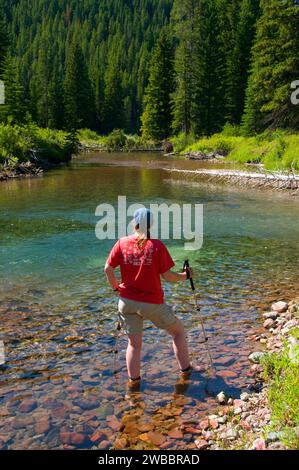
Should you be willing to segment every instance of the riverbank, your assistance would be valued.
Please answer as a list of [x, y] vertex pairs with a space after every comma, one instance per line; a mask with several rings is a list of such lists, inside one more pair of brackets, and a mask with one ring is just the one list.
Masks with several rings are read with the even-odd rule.
[[242, 393], [238, 399], [229, 398], [221, 391], [217, 397], [220, 406], [218, 413], [209, 416], [200, 423], [201, 434], [195, 441], [196, 447], [200, 449], [259, 450], [269, 449], [274, 450], [299, 449], [299, 380], [298, 376], [299, 354], [299, 297], [287, 303], [282, 301], [272, 304], [271, 311], [263, 314], [264, 319], [263, 330], [252, 338], [257, 344], [256, 350], [249, 355], [249, 360], [253, 363], [251, 371], [255, 379], [255, 384], [246, 392]]
[[272, 131], [268, 131], [258, 135], [252, 136], [248, 136], [240, 135], [239, 129], [227, 126], [221, 133], [198, 139], [191, 136], [185, 136], [181, 134], [173, 139], [174, 151], [189, 158], [199, 159], [197, 160], [222, 159], [235, 163], [239, 163], [255, 165], [260, 165], [267, 170], [275, 172], [284, 171], [299, 172], [299, 134], [291, 133], [282, 130]]
[[14, 178], [42, 175], [43, 171], [53, 168], [70, 161], [73, 153], [77, 151], [78, 142], [75, 136], [69, 133], [61, 131], [40, 128], [31, 123], [23, 126], [4, 124], [0, 124], [0, 181], [6, 180]]

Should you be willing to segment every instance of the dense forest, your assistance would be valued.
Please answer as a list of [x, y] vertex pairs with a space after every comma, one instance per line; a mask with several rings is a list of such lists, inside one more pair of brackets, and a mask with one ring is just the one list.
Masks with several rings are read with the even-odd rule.
[[182, 131], [196, 135], [210, 135], [221, 130], [226, 123], [241, 125], [249, 132], [256, 132], [275, 127], [299, 129], [299, 107], [291, 104], [291, 82], [299, 78], [299, 9], [297, 0], [100, 0], [83, 0], [79, 2], [72, 0], [0, 0], [0, 74], [6, 85], [6, 104], [0, 108], [1, 119], [17, 123], [32, 120], [40, 126], [55, 129], [69, 129], [89, 128], [103, 134], [120, 127], [128, 132], [141, 131], [144, 138], [159, 140]]

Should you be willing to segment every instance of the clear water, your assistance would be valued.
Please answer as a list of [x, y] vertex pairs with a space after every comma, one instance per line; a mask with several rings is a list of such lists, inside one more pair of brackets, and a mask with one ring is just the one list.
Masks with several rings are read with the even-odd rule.
[[[213, 186], [193, 176], [167, 172], [167, 168], [190, 169], [198, 167], [199, 163], [166, 158], [157, 153], [133, 154], [95, 154], [76, 158], [71, 165], [48, 173], [44, 177], [5, 182], [0, 185], [0, 305], [1, 337], [5, 344], [7, 361], [0, 371], [0, 448], [111, 448], [193, 448], [195, 436], [188, 431], [173, 439], [168, 433], [186, 423], [199, 423], [200, 417], [216, 408], [215, 394], [222, 390], [235, 396], [252, 384], [247, 356], [254, 346], [249, 337], [260, 324], [260, 312], [274, 300], [291, 297], [298, 287], [298, 273], [299, 206], [297, 198], [284, 194], [236, 190], [227, 186]], [[194, 361], [202, 365], [202, 373], [194, 374], [190, 383], [180, 384], [169, 338], [148, 324], [144, 335], [143, 381], [140, 393], [126, 393], [126, 373], [124, 365], [125, 336], [118, 339], [118, 354], [114, 355], [116, 310], [117, 300], [105, 283], [103, 266], [113, 241], [99, 241], [95, 236], [95, 207], [102, 202], [116, 204], [118, 195], [126, 195], [129, 204], [137, 201], [146, 205], [152, 202], [204, 203], [204, 243], [201, 250], [186, 253], [197, 272], [196, 282], [217, 374], [211, 378], [205, 371], [207, 363], [205, 348], [200, 342], [200, 329], [188, 285], [165, 285], [166, 301], [177, 306], [177, 313], [185, 322]], [[182, 242], [173, 240], [167, 243], [179, 270], [186, 256]], [[158, 444], [143, 436], [144, 430], [158, 432], [161, 436]], [[26, 400], [32, 400], [30, 411], [26, 412]]]

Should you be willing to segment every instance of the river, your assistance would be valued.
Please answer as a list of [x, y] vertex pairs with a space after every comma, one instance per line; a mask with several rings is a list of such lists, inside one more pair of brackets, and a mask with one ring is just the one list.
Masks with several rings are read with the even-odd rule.
[[[168, 172], [168, 168], [187, 169], [198, 168], [200, 163], [165, 157], [158, 153], [90, 154], [76, 157], [70, 165], [51, 171], [42, 177], [3, 182], [0, 186], [0, 303], [1, 339], [5, 344], [6, 363], [0, 367], [0, 449], [109, 448], [115, 446], [119, 448], [156, 448], [179, 449], [194, 448], [195, 426], [205, 414], [211, 413], [216, 406], [215, 395], [222, 390], [235, 397], [254, 385], [247, 356], [257, 346], [252, 341], [252, 334], [261, 326], [261, 313], [273, 300], [289, 299], [298, 287], [298, 272], [299, 208], [298, 199], [287, 194], [236, 189], [226, 186], [212, 185], [182, 174]], [[165, 284], [166, 301], [176, 306], [178, 315], [185, 322], [194, 362], [202, 365], [202, 373], [195, 373], [190, 383], [183, 384], [179, 381], [169, 338], [146, 323], [143, 350], [143, 380], [140, 393], [131, 394], [126, 391], [126, 374], [124, 363], [126, 338], [121, 334], [117, 342], [118, 354], [114, 354], [117, 299], [107, 286], [103, 274], [103, 265], [113, 241], [99, 241], [95, 235], [96, 218], [95, 209], [101, 202], [116, 204], [118, 195], [126, 195], [128, 203], [138, 202], [147, 205], [153, 202], [204, 204], [204, 241], [201, 250], [186, 252], [183, 248], [183, 241], [173, 240], [166, 242], [179, 270], [187, 256], [196, 270], [196, 283], [217, 375], [208, 375], [207, 358], [188, 284], [174, 285]]]

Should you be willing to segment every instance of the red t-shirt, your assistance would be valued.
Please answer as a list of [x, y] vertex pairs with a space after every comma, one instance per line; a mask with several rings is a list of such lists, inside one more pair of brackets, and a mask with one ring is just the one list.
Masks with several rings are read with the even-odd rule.
[[136, 234], [119, 239], [113, 247], [108, 258], [107, 262], [113, 269], [120, 265], [121, 277], [121, 282], [119, 286], [120, 295], [125, 298], [142, 302], [157, 304], [162, 304], [164, 301], [164, 294], [161, 283], [160, 275], [171, 269], [175, 265], [166, 247], [160, 240], [152, 239], [147, 240], [145, 246], [140, 250], [136, 244]]

